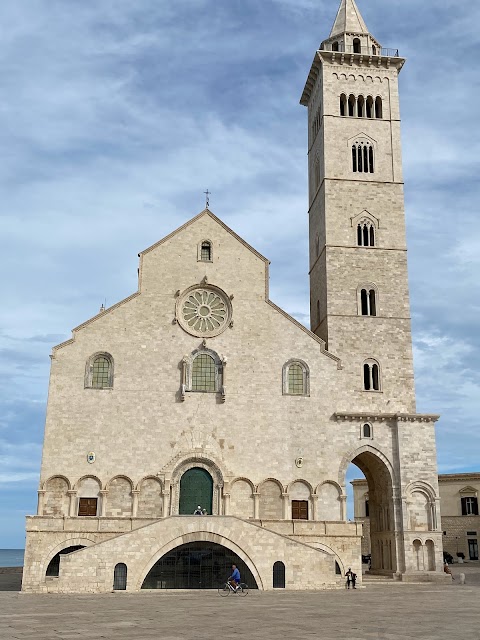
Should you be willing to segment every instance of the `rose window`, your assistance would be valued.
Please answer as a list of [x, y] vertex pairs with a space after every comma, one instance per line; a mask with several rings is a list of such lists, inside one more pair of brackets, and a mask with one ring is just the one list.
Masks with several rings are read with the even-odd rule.
[[231, 315], [231, 305], [229, 300], [225, 294], [219, 289], [213, 287], [191, 288], [181, 297], [177, 303], [177, 319], [183, 328], [189, 333], [199, 336], [212, 336], [217, 335], [223, 331], [228, 325]]

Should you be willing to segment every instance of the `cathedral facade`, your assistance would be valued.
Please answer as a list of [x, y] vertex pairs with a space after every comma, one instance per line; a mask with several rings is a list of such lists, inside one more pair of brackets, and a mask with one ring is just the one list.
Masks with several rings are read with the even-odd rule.
[[[250, 588], [322, 589], [343, 587], [348, 567], [361, 576], [362, 524], [346, 519], [346, 471], [352, 462], [362, 470], [368, 483], [373, 573], [392, 575], [401, 580], [440, 580], [444, 578], [434, 428], [438, 416], [416, 414], [411, 338], [400, 139], [398, 75], [405, 61], [397, 51], [384, 49], [368, 31], [354, 0], [342, 0], [331, 34], [315, 54], [301, 100], [308, 110], [311, 325], [310, 331], [268, 299], [269, 262], [207, 209], [140, 255], [138, 291], [74, 329], [71, 339], [53, 349], [37, 515], [28, 517], [23, 591], [37, 592], [97, 592], [146, 589], [213, 588], [226, 579], [231, 562], [236, 562]], [[416, 562], [419, 540], [427, 559], [421, 571]]]

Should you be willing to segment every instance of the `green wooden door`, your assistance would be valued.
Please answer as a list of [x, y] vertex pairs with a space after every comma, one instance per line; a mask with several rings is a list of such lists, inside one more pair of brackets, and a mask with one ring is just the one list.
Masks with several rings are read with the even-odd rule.
[[206, 509], [208, 514], [212, 514], [213, 492], [213, 479], [207, 471], [201, 468], [193, 468], [185, 472], [180, 481], [180, 490], [179, 515], [192, 515], [199, 505], [202, 509]]

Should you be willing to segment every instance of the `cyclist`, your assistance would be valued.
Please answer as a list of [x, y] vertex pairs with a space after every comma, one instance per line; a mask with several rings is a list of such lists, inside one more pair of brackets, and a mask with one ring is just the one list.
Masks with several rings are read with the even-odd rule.
[[228, 578], [228, 582], [235, 588], [235, 591], [237, 589], [241, 579], [240, 573], [236, 565], [232, 563], [232, 575]]

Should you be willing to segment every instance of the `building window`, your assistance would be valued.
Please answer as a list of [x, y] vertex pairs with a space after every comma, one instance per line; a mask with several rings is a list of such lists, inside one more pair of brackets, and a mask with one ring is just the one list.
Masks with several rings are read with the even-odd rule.
[[339, 45], [338, 41], [336, 41], [332, 43], [332, 51], [338, 52], [339, 50]]
[[113, 359], [111, 355], [107, 353], [96, 353], [87, 362], [86, 366], [85, 383], [85, 388], [108, 389], [113, 387]]
[[308, 500], [292, 500], [292, 520], [308, 520]]
[[373, 98], [370, 96], [368, 96], [366, 103], [366, 117], [369, 118], [373, 118]]
[[372, 438], [372, 428], [370, 424], [367, 423], [363, 425], [363, 437], [366, 438]]
[[380, 391], [380, 385], [379, 364], [372, 360], [366, 361], [363, 366], [363, 386], [365, 391]]
[[352, 164], [353, 172], [366, 173], [374, 173], [374, 152], [373, 147], [370, 143], [361, 141], [363, 142], [357, 142], [352, 145]]
[[207, 241], [203, 241], [201, 247], [201, 260], [204, 261], [211, 261], [211, 243]]
[[359, 96], [357, 102], [357, 116], [360, 117], [364, 117], [364, 112], [365, 102], [363, 96]]
[[361, 289], [360, 302], [361, 311], [361, 315], [366, 316], [376, 316], [376, 293], [374, 289]]
[[356, 53], [361, 53], [361, 42], [359, 38], [354, 38], [353, 43], [353, 52]]
[[383, 117], [382, 98], [380, 97], [376, 97], [375, 104], [375, 117], [378, 119], [382, 119]]
[[478, 508], [478, 499], [475, 497], [462, 497], [461, 499], [462, 515], [479, 515]]
[[213, 393], [221, 391], [224, 400], [225, 390], [223, 385], [224, 373], [224, 368], [226, 364], [226, 360], [222, 360], [215, 352], [207, 348], [201, 347], [193, 352], [190, 356], [185, 356], [182, 362], [182, 381], [181, 390], [182, 400], [185, 400], [185, 392], [200, 392]]
[[308, 396], [310, 391], [309, 388], [309, 370], [307, 365], [303, 361], [297, 360], [289, 360], [283, 367], [282, 377], [283, 379], [283, 394], [287, 395]]
[[285, 588], [285, 564], [280, 561], [276, 561], [273, 566], [273, 588]]
[[79, 498], [78, 512], [78, 516], [90, 516], [95, 517], [97, 514], [97, 502], [98, 502], [97, 498]]
[[215, 361], [213, 357], [207, 354], [200, 354], [195, 357], [192, 366], [192, 391], [201, 391], [212, 392], [216, 391], [216, 370]]
[[365, 517], [369, 517], [369, 499], [365, 500]]
[[340, 115], [342, 116], [346, 116], [347, 114], [347, 98], [345, 94], [340, 95]]
[[361, 222], [357, 227], [357, 242], [358, 246], [371, 247], [375, 246], [375, 228], [373, 224], [369, 221]]
[[348, 115], [349, 117], [353, 117], [357, 114], [355, 112], [356, 100], [354, 95], [350, 95], [348, 99]]

